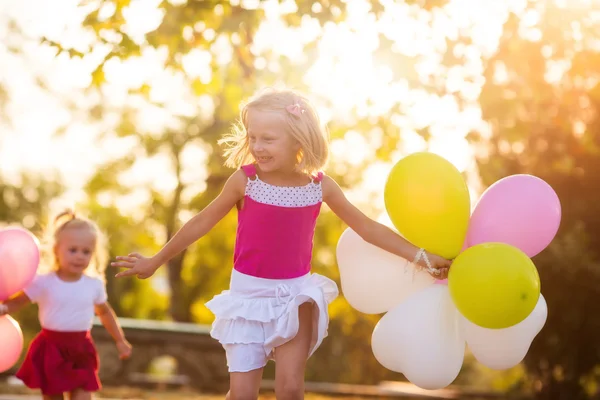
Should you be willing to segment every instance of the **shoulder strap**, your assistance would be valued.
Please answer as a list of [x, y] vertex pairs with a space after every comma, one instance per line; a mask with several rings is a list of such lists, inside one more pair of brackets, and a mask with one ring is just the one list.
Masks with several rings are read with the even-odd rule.
[[253, 178], [257, 175], [256, 168], [254, 164], [249, 164], [241, 167], [242, 171], [243, 170], [247, 177], [252, 178]]
[[318, 183], [322, 181], [324, 174], [322, 171], [319, 171], [313, 178], [313, 182], [316, 183]]

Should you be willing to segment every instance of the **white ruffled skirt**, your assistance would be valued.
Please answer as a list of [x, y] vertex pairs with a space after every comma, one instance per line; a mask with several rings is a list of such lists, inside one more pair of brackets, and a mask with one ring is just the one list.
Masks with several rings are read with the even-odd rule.
[[338, 296], [338, 289], [335, 282], [321, 275], [310, 273], [301, 277], [281, 280], [260, 278], [241, 273], [233, 269], [231, 278], [230, 289], [216, 296], [206, 304], [216, 317], [212, 327], [211, 336], [219, 341], [227, 351], [237, 344], [251, 345], [255, 348], [260, 346], [264, 360], [249, 360], [247, 354], [244, 358], [251, 364], [246, 367], [238, 365], [232, 368], [232, 361], [228, 353], [230, 371], [246, 371], [264, 366], [267, 360], [273, 357], [274, 349], [293, 339], [298, 332], [299, 324], [298, 310], [300, 305], [307, 302], [313, 302], [313, 331], [309, 355], [313, 354], [327, 335], [329, 318], [328, 313], [328, 305]]

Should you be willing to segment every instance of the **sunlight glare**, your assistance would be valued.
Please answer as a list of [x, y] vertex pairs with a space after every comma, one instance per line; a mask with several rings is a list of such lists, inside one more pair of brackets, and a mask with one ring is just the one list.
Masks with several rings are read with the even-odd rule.
[[217, 64], [223, 66], [231, 63], [233, 59], [233, 48], [231, 44], [227, 35], [219, 35], [211, 47], [212, 53], [216, 55], [215, 60]]
[[118, 196], [111, 199], [114, 204], [122, 214], [130, 216], [135, 220], [139, 221], [144, 219], [146, 211], [145, 205], [150, 204], [151, 198], [149, 191], [144, 188], [138, 187], [132, 187], [126, 194]]
[[[305, 59], [304, 50], [304, 46], [309, 43], [317, 39], [320, 34], [320, 27], [317, 21], [307, 19], [303, 19], [300, 27], [296, 28], [288, 27], [276, 11], [272, 11], [267, 14], [267, 19], [262, 23], [257, 32], [251, 48], [254, 54], [262, 54], [266, 52], [271, 51], [278, 55], [286, 57], [292, 60], [301, 61]], [[267, 10], [280, 10], [284, 7], [276, 8], [267, 3]]]
[[[461, 170], [468, 168], [473, 156], [464, 135], [480, 123], [481, 113], [477, 106], [460, 107], [450, 96], [440, 97], [420, 85], [439, 75], [446, 77], [446, 89], [475, 103], [483, 81], [481, 55], [489, 55], [495, 48], [508, 12], [524, 6], [525, 0], [492, 1], [451, 0], [444, 8], [431, 13], [402, 2], [383, 0], [385, 12], [377, 22], [366, 0], [347, 1], [347, 19], [338, 25], [327, 23], [322, 29], [316, 19], [304, 16], [299, 27], [287, 27], [281, 15], [297, 11], [294, 0], [243, 1], [242, 6], [264, 8], [266, 19], [256, 33], [251, 51], [261, 59], [257, 64], [275, 71], [281, 56], [293, 62], [307, 60], [304, 45], [317, 39], [317, 58], [307, 71], [298, 71], [312, 96], [322, 100], [318, 105], [324, 122], [339, 121], [351, 125], [358, 119], [388, 115], [400, 130], [401, 140], [392, 155], [394, 161], [411, 152], [427, 150], [427, 143], [416, 131], [428, 127], [432, 137], [429, 150], [444, 156]], [[15, 131], [5, 136], [0, 164], [4, 171], [23, 166], [40, 170], [56, 167], [67, 176], [70, 185], [81, 185], [100, 163], [119, 155], [123, 146], [115, 139], [111, 146], [98, 150], [95, 139], [99, 131], [112, 131], [119, 112], [125, 108], [135, 111], [133, 129], [153, 137], [164, 135], [166, 129], [184, 129], [178, 117], [210, 119], [215, 106], [209, 95], [198, 97], [192, 92], [189, 78], [199, 78], [205, 85], [213, 80], [211, 62], [226, 66], [232, 59], [232, 45], [205, 24], [199, 23], [188, 28], [185, 35], [201, 34], [217, 41], [209, 52], [197, 49], [182, 57], [184, 73], [175, 73], [164, 65], [169, 51], [144, 48], [141, 56], [122, 61], [112, 60], [106, 64], [106, 85], [101, 89], [111, 110], [103, 125], [71, 124], [64, 139], [50, 137], [56, 128], [78, 118], [65, 106], [54, 102], [40, 93], [23, 89], [33, 86], [23, 78], [14, 84], [10, 111], [15, 117]], [[29, 36], [36, 37], [42, 34], [83, 51], [94, 42], [95, 36], [80, 27], [87, 9], [77, 7], [78, 0], [47, 3], [39, 0], [10, 1]], [[58, 93], [78, 92], [89, 83], [89, 74], [109, 49], [100, 47], [82, 59], [55, 58], [50, 48], [32, 42], [25, 45], [30, 75], [47, 73], [49, 86]], [[157, 156], [146, 160], [140, 159], [131, 170], [119, 177], [124, 185], [148, 185], [167, 194], [176, 186], [169, 158]], [[333, 158], [355, 166], [370, 160], [379, 141], [367, 128], [364, 132], [353, 128], [331, 146]], [[160, 0], [144, 1], [134, 0], [124, 9], [125, 31], [138, 43], [144, 43], [144, 34], [155, 29], [163, 19]], [[184, 180], [192, 185], [185, 195], [186, 201], [205, 188], [205, 148], [191, 146], [186, 161]], [[456, 50], [466, 62], [460, 66], [441, 70], [437, 50], [446, 49], [447, 41], [471, 31], [471, 43]], [[364, 171], [366, 192], [372, 194], [388, 174], [382, 171], [392, 166], [376, 162]], [[391, 52], [404, 57], [406, 64], [390, 62], [381, 57], [381, 36], [392, 42]], [[130, 95], [129, 90], [147, 85], [150, 103], [140, 95]], [[24, 66], [7, 60], [0, 71], [20, 71]], [[78, 94], [77, 104], [93, 104], [94, 100]], [[141, 201], [133, 195], [123, 206]], [[408, 75], [415, 67], [421, 81]], [[31, 149], [34, 141], [42, 150]], [[51, 9], [56, 18], [47, 18]], [[66, 161], [57, 166], [58, 158]]]
[[365, 138], [362, 134], [356, 131], [350, 130], [345, 134], [343, 139], [337, 140], [335, 142], [335, 150], [331, 152], [336, 155], [336, 158], [340, 158], [352, 165], [359, 165], [365, 161], [369, 156], [372, 150]]
[[181, 155], [182, 167], [182, 172], [181, 181], [187, 187], [182, 195], [182, 201], [187, 204], [195, 197], [206, 190], [206, 180], [208, 177], [208, 172], [206, 165], [210, 149], [209, 145], [196, 143], [192, 143], [185, 147]]
[[212, 78], [212, 72], [211, 65], [212, 56], [210, 52], [199, 49], [192, 49], [190, 52], [182, 57], [182, 66], [187, 75], [193, 78], [198, 77], [202, 83], [206, 84], [209, 83]]
[[466, 139], [457, 137], [459, 135], [454, 135], [450, 132], [446, 131], [446, 135], [432, 138], [429, 144], [429, 151], [438, 155], [444, 158], [453, 164], [460, 172], [464, 172], [470, 164], [472, 153], [469, 143]]
[[162, 2], [161, 0], [135, 0], [130, 2], [128, 6], [123, 9], [123, 16], [126, 22], [122, 28], [123, 32], [126, 32], [138, 44], [145, 42], [145, 34], [153, 31], [159, 26], [163, 19], [164, 15], [164, 10], [159, 7]]
[[366, 104], [370, 97], [380, 92], [389, 82], [389, 73], [378, 74], [378, 70], [374, 68], [372, 54], [378, 45], [377, 31], [371, 26], [364, 26], [360, 34], [351, 30], [346, 24], [338, 26], [328, 25], [318, 46], [320, 56], [306, 74], [305, 79], [310, 85], [313, 92], [317, 95], [331, 99], [333, 110], [342, 113], [347, 113], [356, 106], [356, 111], [364, 115], [367, 109]]
[[119, 175], [118, 180], [121, 185], [132, 188], [147, 186], [161, 193], [172, 193], [175, 189], [177, 185], [177, 180], [172, 171], [172, 162], [166, 154], [160, 153], [152, 157], [142, 158], [138, 158], [131, 168], [125, 171]]

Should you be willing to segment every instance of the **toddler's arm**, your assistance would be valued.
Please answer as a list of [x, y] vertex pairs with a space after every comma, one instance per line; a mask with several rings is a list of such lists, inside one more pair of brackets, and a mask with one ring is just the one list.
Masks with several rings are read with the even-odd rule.
[[126, 339], [122, 330], [118, 322], [118, 320], [110, 304], [106, 302], [106, 303], [95, 305], [95, 312], [98, 317], [105, 328], [109, 333], [115, 342], [121, 359], [125, 359], [130, 357], [132, 351], [132, 347]]
[[25, 306], [31, 303], [31, 301], [27, 295], [23, 292], [20, 292], [14, 297], [6, 301], [0, 305], [0, 316], [7, 314], [11, 314], [18, 311]]

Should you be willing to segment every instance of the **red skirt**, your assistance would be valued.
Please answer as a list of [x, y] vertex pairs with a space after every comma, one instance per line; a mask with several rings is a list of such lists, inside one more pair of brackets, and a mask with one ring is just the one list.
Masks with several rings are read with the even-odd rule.
[[82, 389], [89, 392], [94, 392], [101, 388], [98, 372], [99, 361], [96, 349], [89, 331], [77, 332], [60, 332], [43, 329], [34, 339], [30, 345], [24, 361], [17, 373], [16, 377], [22, 380], [27, 387], [41, 390], [44, 395], [59, 395], [65, 392], [70, 392], [76, 389]]

